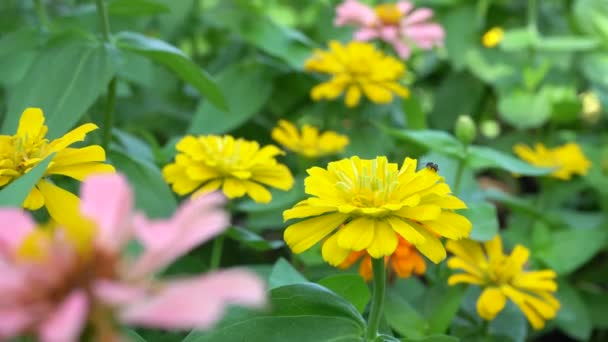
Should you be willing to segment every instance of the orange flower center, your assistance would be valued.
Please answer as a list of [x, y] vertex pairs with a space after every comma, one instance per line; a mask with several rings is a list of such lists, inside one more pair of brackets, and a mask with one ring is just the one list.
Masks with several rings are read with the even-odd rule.
[[403, 15], [399, 9], [396, 4], [381, 4], [374, 8], [376, 14], [380, 21], [385, 25], [398, 25], [403, 17]]

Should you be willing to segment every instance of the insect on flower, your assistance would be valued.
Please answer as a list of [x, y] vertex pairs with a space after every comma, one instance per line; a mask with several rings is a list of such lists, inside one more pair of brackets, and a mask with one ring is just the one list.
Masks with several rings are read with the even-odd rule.
[[426, 168], [432, 169], [433, 171], [437, 172], [439, 171], [439, 167], [438, 164], [431, 162], [427, 162], [426, 164]]

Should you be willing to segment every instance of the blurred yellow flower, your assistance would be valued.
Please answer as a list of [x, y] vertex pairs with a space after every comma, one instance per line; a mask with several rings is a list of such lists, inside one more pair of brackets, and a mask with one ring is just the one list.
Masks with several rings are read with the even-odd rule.
[[24, 202], [23, 207], [30, 210], [36, 210], [46, 206], [50, 216], [56, 221], [63, 224], [67, 224], [76, 219], [69, 214], [77, 211], [79, 201], [77, 196], [55, 185], [47, 177], [53, 175], [64, 175], [81, 181], [86, 177], [94, 173], [107, 172], [113, 172], [114, 168], [110, 165], [104, 163], [106, 158], [104, 149], [98, 145], [93, 145], [81, 148], [73, 148], [67, 147], [85, 139], [86, 134], [98, 128], [95, 124], [89, 123], [82, 125], [67, 133], [60, 138], [50, 141], [46, 137], [48, 128], [44, 123], [45, 119], [41, 108], [27, 108], [21, 115], [16, 135], [0, 135], [0, 187], [5, 186], [28, 172], [52, 154], [55, 153], [42, 178], [32, 190]]
[[551, 174], [552, 177], [564, 180], [569, 180], [575, 174], [582, 175], [586, 175], [592, 163], [586, 158], [578, 144], [574, 143], [570, 143], [550, 149], [546, 148], [543, 144], [537, 143], [533, 151], [529, 146], [522, 144], [516, 144], [513, 148], [514, 152], [522, 159], [535, 166], [552, 168], [556, 169]]
[[272, 198], [271, 194], [263, 185], [289, 191], [295, 180], [287, 167], [276, 160], [276, 156], [284, 154], [279, 148], [273, 145], [268, 145], [261, 148], [257, 142], [240, 138], [236, 139], [229, 135], [219, 136], [211, 135], [197, 137], [191, 136], [186, 136], [178, 142], [176, 148], [178, 152], [174, 162], [164, 167], [162, 172], [165, 179], [177, 194], [184, 195], [195, 191], [194, 196], [214, 191], [220, 188], [228, 198], [238, 198], [247, 194], [256, 202], [269, 203]]
[[534, 329], [542, 329], [546, 321], [554, 318], [560, 307], [560, 303], [552, 294], [557, 291], [556, 274], [553, 270], [529, 271], [524, 271], [523, 268], [529, 257], [529, 249], [517, 244], [510, 255], [504, 255], [502, 248], [501, 236], [497, 235], [491, 240], [482, 244], [477, 242], [466, 239], [458, 241], [448, 241], [446, 248], [455, 255], [448, 260], [448, 267], [452, 269], [459, 269], [465, 272], [452, 275], [448, 280], [449, 284], [467, 283], [482, 286], [483, 290], [477, 302], [477, 311], [484, 320], [492, 320], [504, 308], [507, 298], [511, 299], [522, 311]]
[[295, 254], [302, 253], [327, 236], [322, 247], [323, 258], [332, 265], [337, 266], [343, 263], [352, 251], [365, 251], [375, 259], [392, 255], [398, 247], [398, 236], [403, 237], [436, 264], [445, 258], [446, 252], [438, 236], [444, 236], [450, 239], [458, 239], [468, 236], [472, 223], [452, 210], [466, 208], [465, 202], [450, 194], [450, 188], [433, 168], [427, 167], [417, 170], [417, 160], [405, 158], [401, 168], [395, 163], [389, 163], [385, 156], [370, 160], [363, 160], [356, 156], [329, 163], [327, 169], [314, 167], [307, 170], [308, 176], [305, 180], [305, 192], [313, 196], [298, 203], [292, 208], [283, 212], [284, 220], [307, 218], [291, 225], [284, 231], [284, 239]]
[[289, 150], [297, 153], [309, 158], [315, 158], [342, 152], [349, 141], [348, 137], [332, 131], [327, 131], [320, 134], [318, 128], [308, 125], [302, 126], [301, 135], [296, 126], [289, 122], [284, 120], [280, 120], [277, 127], [272, 130], [272, 138]]
[[500, 27], [493, 27], [482, 36], [482, 43], [485, 47], [490, 48], [491, 48], [495, 47], [501, 43], [504, 37], [504, 30]]
[[[414, 274], [420, 275], [424, 274], [426, 270], [426, 266], [425, 262], [415, 247], [400, 236], [397, 237], [399, 241], [395, 252], [391, 255], [385, 257], [385, 263], [390, 265], [389, 273], [391, 269], [399, 278], [407, 278]], [[360, 275], [367, 281], [372, 280], [372, 266], [371, 257], [364, 251], [360, 251], [358, 252], [352, 252], [343, 263], [339, 265], [340, 268], [345, 269], [351, 266], [360, 259], [363, 258], [360, 265], [359, 270]]]
[[304, 70], [328, 74], [334, 76], [330, 80], [314, 87], [311, 92], [312, 99], [316, 101], [324, 99], [333, 100], [345, 93], [345, 102], [348, 107], [358, 106], [362, 93], [373, 102], [379, 104], [391, 103], [394, 95], [406, 98], [410, 91], [398, 82], [406, 70], [405, 65], [398, 60], [379, 51], [370, 43], [354, 41], [344, 45], [336, 41], [330, 41], [329, 46], [329, 51], [316, 50], [311, 58], [305, 62]]
[[597, 94], [591, 91], [587, 91], [579, 95], [582, 102], [582, 116], [585, 122], [592, 124], [599, 121], [602, 110], [601, 102]]

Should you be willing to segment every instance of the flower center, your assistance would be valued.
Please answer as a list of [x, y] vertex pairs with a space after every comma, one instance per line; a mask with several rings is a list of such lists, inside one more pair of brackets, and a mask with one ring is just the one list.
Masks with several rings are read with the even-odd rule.
[[403, 15], [396, 4], [381, 4], [374, 8], [376, 15], [379, 19], [384, 25], [398, 25], [402, 19]]
[[28, 172], [48, 155], [48, 139], [30, 138], [16, 135], [11, 137], [4, 136], [5, 139], [0, 140], [0, 175], [17, 177]]
[[399, 184], [397, 180], [397, 172], [389, 170], [385, 163], [377, 163], [375, 159], [370, 165], [364, 165], [361, 173], [358, 173], [357, 168], [353, 167], [354, 178], [342, 171], [337, 173], [339, 180], [337, 187], [343, 192], [343, 196], [354, 206], [361, 208], [379, 208], [390, 202], [392, 192]]

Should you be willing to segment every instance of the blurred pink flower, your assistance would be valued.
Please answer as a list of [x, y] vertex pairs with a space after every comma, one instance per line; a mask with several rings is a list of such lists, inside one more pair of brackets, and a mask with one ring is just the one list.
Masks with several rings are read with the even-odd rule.
[[[141, 214], [133, 212], [133, 194], [125, 179], [120, 174], [94, 176], [84, 181], [81, 193], [81, 224], [77, 227], [37, 227], [32, 219], [20, 209], [0, 209], [0, 340], [8, 339], [26, 333], [36, 335], [42, 342], [64, 342], [77, 341], [85, 325], [89, 322], [99, 341], [115, 341], [120, 339], [112, 323], [117, 319], [123, 323], [168, 329], [206, 329], [221, 318], [226, 305], [233, 304], [259, 307], [265, 305], [265, 286], [259, 278], [244, 270], [234, 269], [214, 272], [199, 276], [163, 281], [153, 275], [198, 245], [221, 233], [228, 226], [228, 215], [219, 207], [226, 200], [216, 193], [190, 200], [180, 207], [172, 218], [165, 220], [150, 220]], [[128, 242], [133, 238], [143, 246], [143, 251], [138, 257], [128, 257], [123, 254]]]
[[444, 30], [439, 24], [427, 22], [433, 15], [432, 10], [427, 8], [414, 9], [412, 3], [408, 1], [400, 1], [396, 3], [387, 3], [378, 5], [373, 8], [354, 0], [346, 0], [335, 9], [337, 15], [334, 23], [338, 26], [351, 25], [359, 28], [354, 35], [355, 40], [367, 41], [374, 39], [380, 39], [392, 45], [400, 57], [404, 59], [409, 58], [413, 45], [423, 49], [430, 49], [434, 46], [443, 46]]

